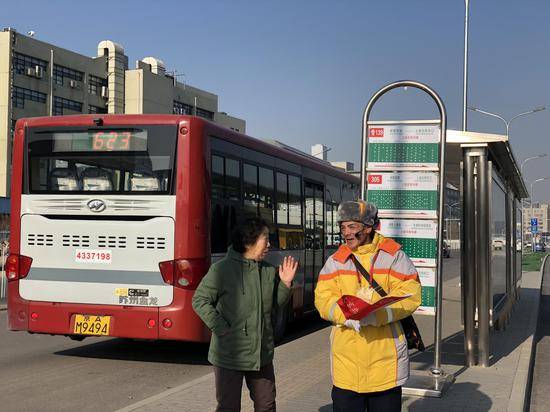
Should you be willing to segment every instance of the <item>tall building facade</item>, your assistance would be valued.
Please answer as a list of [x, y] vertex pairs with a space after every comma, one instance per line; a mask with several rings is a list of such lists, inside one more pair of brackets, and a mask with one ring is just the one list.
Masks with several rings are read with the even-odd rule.
[[537, 228], [539, 233], [546, 233], [550, 232], [550, 205], [547, 203], [540, 203], [534, 202], [531, 208], [526, 206], [523, 210], [523, 225], [524, 233], [529, 234], [531, 233], [531, 218], [537, 218]]
[[191, 114], [204, 117], [240, 132], [245, 133], [245, 121], [218, 111], [218, 95], [178, 82], [174, 76], [167, 73], [163, 62], [156, 58], [148, 57], [138, 61], [135, 69], [128, 69], [128, 58], [122, 46], [112, 41], [101, 41], [97, 47], [97, 55], [91, 58], [19, 33], [15, 29], [7, 28], [0, 32], [0, 197], [9, 196], [12, 134], [17, 120], [23, 117], [76, 114], [127, 113], [137, 114], [156, 113]]

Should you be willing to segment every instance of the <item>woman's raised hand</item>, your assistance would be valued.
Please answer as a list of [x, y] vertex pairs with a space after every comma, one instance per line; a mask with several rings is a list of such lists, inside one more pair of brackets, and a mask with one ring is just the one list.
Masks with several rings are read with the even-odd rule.
[[282, 263], [279, 267], [279, 276], [281, 280], [286, 286], [290, 288], [292, 281], [295, 277], [298, 265], [298, 261], [291, 256], [285, 256]]

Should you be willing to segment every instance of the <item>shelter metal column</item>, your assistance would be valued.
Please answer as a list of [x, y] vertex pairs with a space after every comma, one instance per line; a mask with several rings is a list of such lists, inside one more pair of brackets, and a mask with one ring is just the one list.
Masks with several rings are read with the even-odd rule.
[[480, 154], [477, 164], [476, 205], [477, 212], [476, 221], [477, 236], [476, 241], [476, 267], [478, 287], [477, 293], [478, 311], [478, 338], [479, 364], [485, 367], [489, 366], [490, 348], [490, 311], [492, 308], [492, 303], [490, 299], [490, 278], [491, 274], [490, 255], [490, 209], [489, 176], [487, 153], [487, 148], [479, 148]]
[[466, 366], [473, 366], [476, 364], [475, 355], [475, 326], [476, 288], [475, 284], [476, 280], [476, 258], [475, 254], [476, 250], [475, 223], [475, 164], [476, 157], [479, 153], [478, 149], [470, 148], [465, 148], [463, 159], [463, 186], [462, 231], [463, 247], [461, 257], [462, 261], [463, 279], [463, 291], [464, 329], [465, 337], [464, 341], [465, 359]]

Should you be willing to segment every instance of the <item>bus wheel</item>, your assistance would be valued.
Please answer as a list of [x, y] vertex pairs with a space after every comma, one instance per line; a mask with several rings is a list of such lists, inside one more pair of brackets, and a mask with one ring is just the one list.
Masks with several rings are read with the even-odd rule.
[[78, 341], [83, 341], [85, 338], [85, 336], [81, 335], [69, 335], [69, 337], [71, 340]]
[[273, 325], [274, 341], [277, 342], [281, 341], [284, 335], [288, 321], [288, 303], [283, 309], [277, 310], [273, 319]]

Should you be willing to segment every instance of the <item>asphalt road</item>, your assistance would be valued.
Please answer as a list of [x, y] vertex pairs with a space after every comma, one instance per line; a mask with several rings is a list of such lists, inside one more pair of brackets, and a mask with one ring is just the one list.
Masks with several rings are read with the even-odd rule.
[[[29, 334], [25, 332], [9, 332], [6, 325], [6, 311], [0, 311], [0, 410], [4, 412], [18, 411], [112, 411], [212, 372], [207, 360], [207, 345], [176, 342], [150, 342], [121, 339], [88, 338], [81, 342], [72, 341], [67, 337]], [[287, 342], [322, 328], [327, 325], [312, 316], [290, 326], [283, 342]]]

